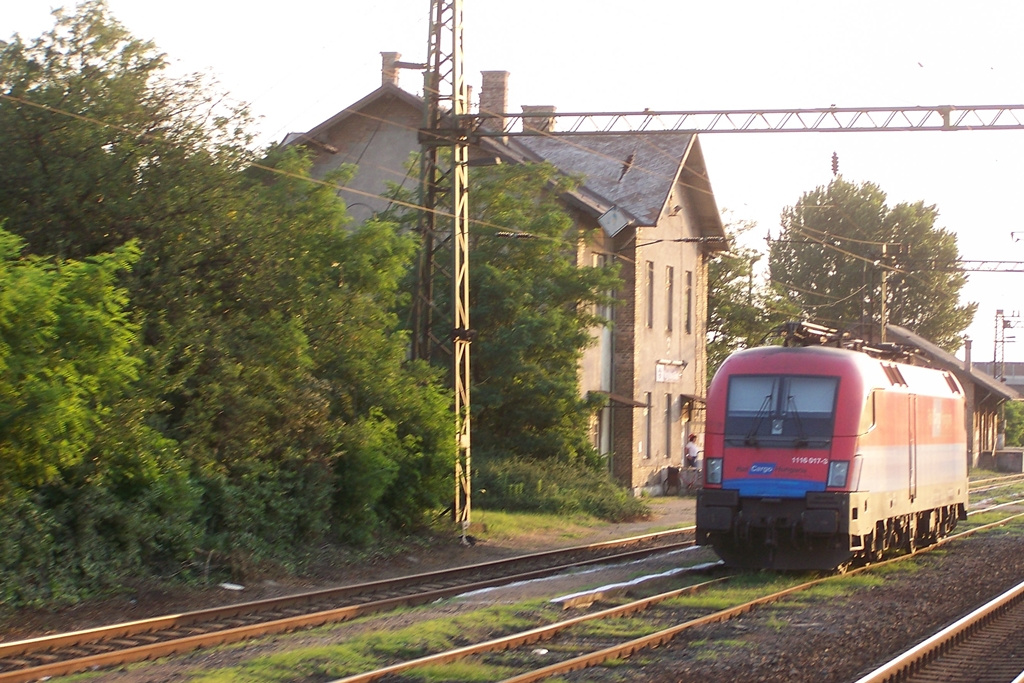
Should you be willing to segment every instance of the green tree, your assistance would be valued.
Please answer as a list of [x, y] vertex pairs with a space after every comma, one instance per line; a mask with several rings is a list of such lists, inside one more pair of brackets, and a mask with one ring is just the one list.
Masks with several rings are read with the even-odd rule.
[[[884, 304], [888, 322], [906, 327], [951, 352], [960, 346], [963, 330], [972, 322], [977, 304], [958, 305], [959, 295], [967, 277], [952, 268], [960, 257], [955, 234], [934, 224], [939, 211], [922, 203], [887, 205], [885, 193], [872, 183], [854, 184], [839, 177], [826, 186], [804, 194], [794, 206], [783, 210], [781, 236], [771, 244], [769, 262], [772, 282], [789, 296], [811, 320], [833, 327], [855, 330], [868, 338], [878, 338]], [[882, 301], [883, 275], [887, 294]]]
[[0, 228], [0, 450], [0, 480], [19, 486], [36, 486], [52, 481], [60, 470], [76, 465], [87, 456], [113, 406], [138, 377], [139, 360], [131, 354], [136, 329], [126, 314], [127, 292], [114, 286], [116, 272], [129, 268], [139, 253], [129, 245], [110, 255], [93, 257], [85, 262], [65, 261], [56, 263], [37, 258], [20, 258], [23, 241]]
[[0, 228], [0, 525], [4, 530], [0, 547], [0, 601], [15, 603], [75, 595], [81, 590], [106, 585], [113, 576], [145, 566], [164, 568], [188, 556], [196, 539], [187, 522], [197, 499], [176, 459], [176, 446], [145, 423], [145, 402], [136, 396], [140, 360], [134, 355], [137, 326], [129, 319], [127, 292], [116, 284], [117, 274], [131, 267], [140, 254], [133, 244], [80, 261], [20, 257], [23, 241]]
[[77, 258], [112, 250], [129, 239], [138, 239], [143, 246], [174, 226], [183, 226], [217, 207], [233, 185], [217, 182], [251, 160], [248, 111], [210, 89], [199, 75], [175, 82], [161, 76], [168, 62], [151, 43], [134, 38], [110, 16], [103, 0], [86, 0], [72, 15], [57, 9], [55, 27], [27, 45], [17, 36], [0, 51], [0, 128], [3, 143], [0, 148], [0, 216], [6, 216], [8, 229], [26, 239], [30, 253]]
[[[186, 477], [184, 501], [200, 497], [187, 534], [169, 516], [163, 529], [147, 529], [151, 539], [167, 535], [194, 548], [240, 558], [249, 553], [295, 556], [294, 549], [332, 536], [349, 539], [422, 523], [452, 492], [446, 400], [431, 369], [404, 361], [407, 339], [394, 312], [402, 298], [398, 285], [415, 251], [415, 243], [394, 224], [376, 220], [354, 230], [332, 188], [308, 180], [309, 161], [293, 150], [274, 150], [254, 164], [244, 107], [227, 107], [198, 77], [173, 82], [164, 77], [165, 58], [109, 17], [104, 2], [89, 1], [71, 15], [58, 11], [56, 28], [30, 44], [14, 39], [0, 54], [0, 214], [32, 253], [82, 261], [136, 248], [135, 267], [118, 271], [133, 332], [133, 393], [110, 410], [111, 427], [97, 433], [89, 456], [70, 459], [48, 487], [46, 512], [57, 542], [71, 543], [85, 529], [139, 543], [98, 518], [76, 531], [72, 512], [85, 501], [101, 501], [112, 492], [147, 490], [145, 461]], [[135, 448], [149, 454], [136, 464], [124, 452]], [[18, 499], [35, 506], [41, 490]]]
[[474, 175], [473, 216], [482, 223], [471, 243], [472, 326], [478, 333], [473, 348], [474, 446], [477, 452], [594, 463], [596, 455], [588, 437], [589, 419], [597, 406], [579, 395], [578, 368], [584, 350], [594, 342], [593, 329], [606, 323], [595, 314], [595, 305], [619, 282], [613, 269], [576, 265], [576, 241], [583, 238], [558, 202], [558, 195], [573, 185], [548, 164], [491, 166]]
[[1004, 422], [1005, 442], [1007, 446], [1019, 447], [1024, 446], [1024, 401], [1009, 401], [1004, 404]]
[[720, 365], [732, 353], [741, 349], [754, 347], [762, 343], [769, 331], [785, 321], [799, 317], [799, 309], [765, 282], [757, 267], [763, 255], [756, 250], [740, 243], [743, 237], [756, 227], [754, 223], [728, 224], [727, 231], [730, 242], [730, 250], [718, 254], [709, 264], [708, 287], [708, 334], [707, 349], [709, 382]]

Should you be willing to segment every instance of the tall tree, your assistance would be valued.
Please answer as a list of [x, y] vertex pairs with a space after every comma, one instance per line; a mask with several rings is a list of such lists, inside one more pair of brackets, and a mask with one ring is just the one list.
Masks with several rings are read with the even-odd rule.
[[595, 463], [595, 453], [588, 436], [589, 420], [596, 407], [579, 394], [578, 370], [583, 351], [594, 342], [593, 328], [606, 323], [595, 314], [595, 307], [619, 282], [613, 269], [577, 265], [575, 261], [578, 240], [583, 238], [558, 202], [558, 195], [574, 184], [549, 164], [500, 165], [483, 169], [474, 175], [474, 215], [481, 223], [471, 244], [472, 325], [479, 333], [473, 348], [475, 444], [478, 452]]
[[935, 226], [938, 210], [921, 202], [888, 207], [885, 193], [871, 182], [856, 185], [839, 177], [826, 186], [807, 193], [793, 206], [783, 211], [781, 235], [771, 244], [769, 262], [772, 282], [798, 304], [808, 318], [828, 326], [854, 330], [869, 338], [878, 339], [883, 313], [889, 323], [904, 326], [952, 352], [960, 346], [962, 333], [972, 320], [978, 304], [959, 305], [959, 295], [967, 276], [954, 270], [959, 254], [955, 233]]
[[221, 182], [251, 159], [248, 111], [211, 89], [199, 75], [175, 82], [162, 77], [168, 61], [148, 42], [137, 39], [110, 16], [103, 0], [86, 0], [71, 14], [57, 9], [55, 27], [27, 45], [16, 37], [0, 51], [0, 127], [4, 143], [0, 149], [0, 216], [8, 217], [7, 228], [25, 238], [29, 252], [74, 259], [111, 250], [133, 237], [145, 245], [170, 226], [182, 226], [220, 205], [235, 185]]
[[[252, 152], [244, 107], [225, 108], [199, 79], [165, 80], [163, 56], [122, 29], [99, 0], [88, 0], [73, 15], [58, 11], [56, 27], [28, 45], [17, 38], [0, 51], [0, 219], [26, 243], [25, 251], [66, 264], [122, 263], [130, 251], [134, 267], [104, 269], [133, 333], [115, 351], [139, 360], [98, 366], [113, 378], [113, 369], [132, 374], [131, 391], [103, 413], [87, 455], [71, 454], [46, 471], [46, 496], [27, 479], [9, 515], [32, 521], [42, 509], [55, 528], [38, 536], [67, 542], [63, 550], [41, 553], [70, 567], [108, 567], [115, 547], [163, 542], [162, 561], [189, 562], [180, 551], [220, 551], [223, 558], [265, 552], [294, 557], [294, 548], [333, 535], [349, 539], [422, 522], [451, 494], [450, 424], [436, 372], [405, 360], [406, 338], [393, 311], [400, 300], [399, 283], [415, 251], [415, 243], [394, 224], [377, 220], [354, 229], [333, 190], [308, 179], [309, 161], [294, 151]], [[133, 526], [130, 518], [86, 514], [83, 501], [106, 500], [113, 491], [158, 497], [171, 489], [152, 472], [182, 474], [190, 492], [179, 500], [202, 499], [202, 505], [176, 507], [156, 528]], [[105, 550], [75, 555], [75, 541], [99, 536]], [[67, 324], [84, 329], [91, 310], [84, 304], [71, 309]], [[39, 296], [37, 328], [48, 315]], [[0, 498], [0, 527], [8, 521]]]

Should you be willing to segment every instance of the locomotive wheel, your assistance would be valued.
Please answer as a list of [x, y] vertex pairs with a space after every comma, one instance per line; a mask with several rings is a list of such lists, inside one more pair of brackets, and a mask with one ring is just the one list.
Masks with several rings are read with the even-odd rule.
[[871, 536], [868, 545], [867, 558], [869, 562], [878, 562], [883, 558], [885, 550], [884, 543], [884, 534], [875, 533]]

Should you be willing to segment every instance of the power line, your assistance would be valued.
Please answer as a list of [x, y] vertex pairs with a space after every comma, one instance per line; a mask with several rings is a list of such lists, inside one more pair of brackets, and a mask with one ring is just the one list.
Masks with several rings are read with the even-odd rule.
[[[424, 205], [323, 180], [278, 168], [249, 159], [246, 163], [249, 167], [292, 179], [299, 180], [330, 188], [336, 191], [371, 199], [376, 199], [416, 211], [428, 211], [445, 218], [453, 218], [453, 213], [437, 208], [428, 208]], [[105, 121], [32, 101], [21, 97], [0, 92], [0, 98], [106, 128], [123, 132], [143, 138], [155, 138], [154, 134], [143, 131], [138, 131], [122, 125]], [[471, 218], [471, 223], [479, 227], [491, 229], [499, 232], [508, 231], [509, 226]], [[570, 246], [575, 244], [564, 239], [517, 230], [521, 234], [527, 234], [536, 239], [547, 240]], [[399, 173], [390, 169], [382, 168], [390, 172]], [[402, 174], [403, 179], [408, 174]]]

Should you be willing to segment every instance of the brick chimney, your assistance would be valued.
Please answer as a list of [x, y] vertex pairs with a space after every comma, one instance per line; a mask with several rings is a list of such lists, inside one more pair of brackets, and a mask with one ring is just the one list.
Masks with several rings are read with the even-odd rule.
[[399, 68], [397, 64], [401, 59], [401, 54], [397, 52], [381, 52], [382, 60], [382, 85], [392, 85], [398, 87], [399, 83]]
[[556, 107], [551, 105], [522, 105], [524, 130], [534, 130], [542, 132], [553, 132], [554, 124], [554, 115], [556, 111]]
[[[481, 71], [482, 78], [479, 108], [479, 113], [484, 116], [488, 115], [503, 114], [508, 112], [508, 89], [509, 71]], [[482, 126], [494, 130], [500, 130], [504, 128], [506, 120], [502, 117], [483, 120]]]

